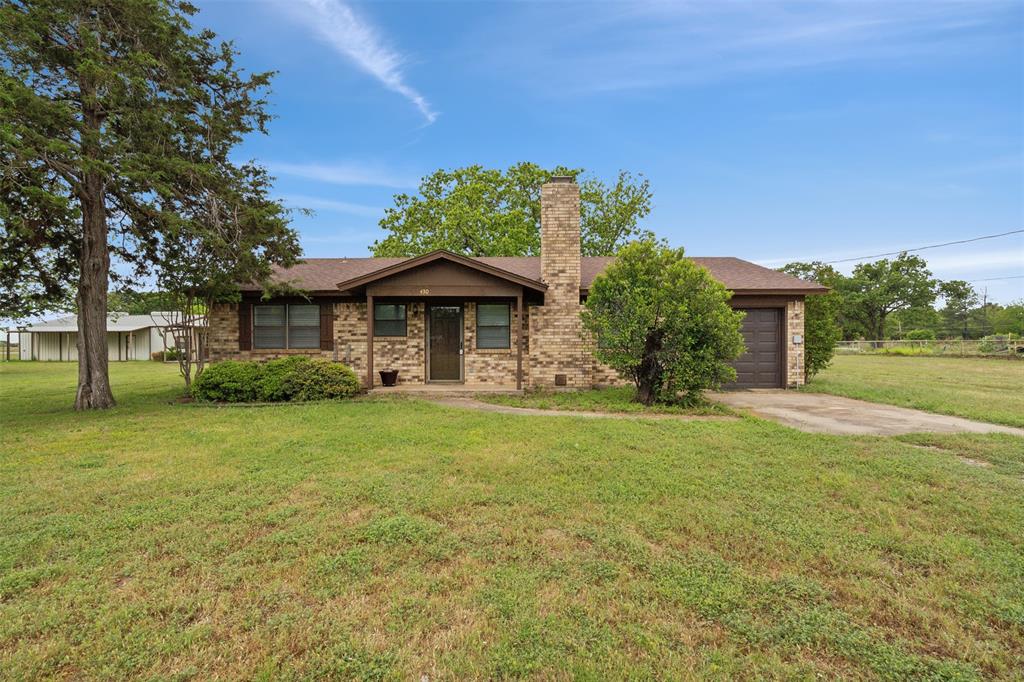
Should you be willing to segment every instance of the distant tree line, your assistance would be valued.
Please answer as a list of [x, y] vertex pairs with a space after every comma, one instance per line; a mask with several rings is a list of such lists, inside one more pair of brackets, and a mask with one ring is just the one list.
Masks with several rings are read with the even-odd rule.
[[781, 269], [785, 272], [829, 286], [832, 291], [825, 296], [808, 298], [808, 323], [828, 328], [835, 340], [946, 339], [977, 339], [994, 334], [1024, 335], [1024, 299], [1003, 305], [987, 301], [984, 295], [965, 280], [941, 281], [933, 277], [924, 258], [904, 253], [897, 257], [858, 264], [849, 276], [842, 274], [830, 265], [819, 262], [794, 262]]

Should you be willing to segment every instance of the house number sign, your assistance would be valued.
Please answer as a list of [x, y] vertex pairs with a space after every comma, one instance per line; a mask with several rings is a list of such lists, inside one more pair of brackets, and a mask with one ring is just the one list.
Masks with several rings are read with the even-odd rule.
[[430, 292], [429, 288], [422, 288], [418, 292], [422, 295], [429, 295]]

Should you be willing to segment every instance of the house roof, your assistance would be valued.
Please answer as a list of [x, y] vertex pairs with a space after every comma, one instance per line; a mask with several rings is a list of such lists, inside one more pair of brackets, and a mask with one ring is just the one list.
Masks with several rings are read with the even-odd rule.
[[[164, 312], [155, 312], [151, 314], [137, 315], [132, 315], [124, 313], [112, 312], [107, 315], [107, 332], [127, 332], [136, 331], [152, 327], [168, 326], [175, 314]], [[78, 332], [77, 315], [70, 315], [27, 327], [24, 331], [36, 333], [49, 332], [65, 333], [66, 332]]]
[[[312, 293], [338, 293], [340, 283], [350, 288], [355, 284], [406, 269], [403, 265], [413, 265], [417, 259], [401, 258], [308, 258], [290, 268], [275, 268], [274, 279]], [[827, 287], [733, 257], [693, 257], [692, 260], [708, 269], [714, 278], [736, 293], [749, 294], [781, 294], [804, 295], [826, 293]], [[461, 260], [471, 261], [530, 282], [541, 291], [545, 286], [541, 279], [541, 257], [472, 257], [456, 256]], [[587, 291], [595, 278], [613, 261], [615, 257], [583, 257], [581, 264], [581, 291]], [[260, 291], [259, 285], [247, 285], [240, 287], [245, 291]], [[436, 257], [437, 252], [427, 256]]]
[[439, 250], [420, 256], [407, 259], [402, 259], [397, 263], [340, 282], [336, 285], [339, 290], [350, 290], [380, 279], [439, 260], [446, 260], [503, 279], [508, 280], [539, 292], [546, 290], [547, 286], [537, 278], [527, 276], [488, 262], [484, 259], [468, 257], [444, 250]]

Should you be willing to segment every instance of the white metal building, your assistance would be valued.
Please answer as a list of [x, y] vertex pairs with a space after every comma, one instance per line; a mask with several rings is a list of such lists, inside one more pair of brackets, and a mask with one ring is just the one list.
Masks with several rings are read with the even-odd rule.
[[[152, 352], [163, 351], [174, 347], [174, 340], [171, 334], [166, 332], [167, 314], [158, 312], [151, 315], [134, 315], [111, 313], [107, 319], [108, 360], [113, 361], [150, 360]], [[21, 331], [19, 350], [21, 360], [57, 361], [77, 361], [77, 317], [72, 315], [35, 325]]]

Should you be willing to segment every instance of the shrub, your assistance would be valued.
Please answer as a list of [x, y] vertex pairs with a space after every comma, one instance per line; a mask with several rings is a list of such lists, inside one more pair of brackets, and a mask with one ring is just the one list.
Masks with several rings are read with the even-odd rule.
[[292, 393], [292, 400], [330, 400], [348, 398], [360, 392], [361, 382], [353, 370], [345, 365], [321, 360], [314, 360], [299, 364], [286, 381], [287, 390]]
[[597, 358], [633, 380], [637, 388], [637, 399], [647, 405], [657, 402], [694, 404], [700, 401], [702, 390], [716, 388], [737, 375], [729, 363], [744, 352], [744, 344], [740, 329], [743, 313], [732, 310], [728, 302], [730, 293], [703, 268], [684, 256], [683, 249], [672, 249], [651, 239], [624, 245], [613, 264], [592, 283], [583, 316], [583, 323], [597, 341], [594, 351]]
[[263, 367], [257, 363], [236, 361], [224, 361], [207, 367], [192, 384], [192, 395], [198, 400], [214, 402], [251, 402], [258, 399], [257, 386]]
[[340, 399], [353, 396], [361, 390], [361, 384], [355, 373], [347, 366], [323, 360], [312, 360], [306, 357], [296, 356], [261, 363], [253, 362], [225, 361], [208, 367], [193, 384], [192, 393], [197, 400], [216, 402], [277, 402]]
[[311, 362], [308, 358], [300, 356], [293, 356], [280, 359], [272, 360], [259, 365], [260, 369], [256, 387], [257, 400], [264, 402], [281, 402], [293, 400], [297, 389], [293, 378], [296, 373], [300, 371], [300, 366]]
[[978, 351], [982, 353], [1004, 353], [1008, 351], [1009, 346], [1012, 336], [998, 334], [983, 337], [978, 344]]
[[873, 352], [880, 354], [887, 355], [910, 356], [918, 356], [935, 355], [935, 348], [927, 347], [901, 346], [893, 346], [879, 349]]
[[167, 361], [178, 360], [182, 353], [182, 351], [176, 348], [170, 348], [165, 351], [156, 351], [151, 354], [151, 359], [154, 361], [163, 361], [166, 359]]
[[934, 331], [927, 329], [914, 329], [907, 332], [905, 336], [906, 340], [935, 340], [936, 338]]

